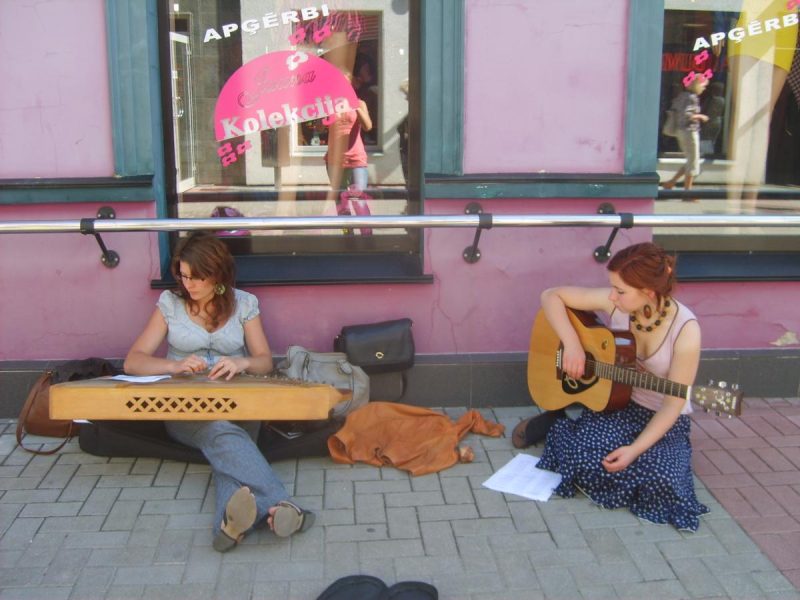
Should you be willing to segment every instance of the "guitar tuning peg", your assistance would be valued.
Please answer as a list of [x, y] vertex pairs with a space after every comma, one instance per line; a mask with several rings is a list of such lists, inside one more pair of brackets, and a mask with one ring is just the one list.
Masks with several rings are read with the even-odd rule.
[[715, 381], [713, 379], [709, 379], [708, 386], [710, 387], [715, 385]]
[[727, 384], [725, 381], [721, 381], [717, 384], [720, 389], [724, 389], [727, 388]]

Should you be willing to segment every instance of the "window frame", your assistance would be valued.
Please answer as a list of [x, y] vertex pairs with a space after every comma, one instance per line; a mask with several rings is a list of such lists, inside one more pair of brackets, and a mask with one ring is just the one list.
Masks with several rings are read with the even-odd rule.
[[[310, 285], [356, 283], [433, 283], [433, 275], [424, 273], [424, 231], [414, 232], [418, 239], [408, 241], [414, 248], [413, 253], [407, 250], [394, 252], [379, 250], [362, 253], [347, 253], [347, 239], [340, 250], [308, 254], [237, 255], [234, 251], [237, 268], [237, 280], [241, 285], [255, 286]], [[176, 185], [171, 153], [173, 136], [171, 114], [171, 82], [163, 66], [160, 75], [161, 105], [164, 132], [162, 151], [165, 163], [166, 178], [163, 211], [168, 213], [174, 201]], [[420, 38], [420, 21], [424, 20], [424, 3], [417, 0], [409, 0], [409, 46], [418, 47]], [[419, 192], [421, 186], [413, 181], [415, 173], [421, 172], [417, 166], [412, 166], [410, 179], [406, 187], [409, 204], [419, 204], [422, 215], [423, 202]], [[418, 94], [409, 94], [409, 117], [412, 139], [419, 139], [419, 102], [412, 106]], [[419, 71], [419, 53], [411, 52], [409, 58], [409, 80], [420, 82]], [[168, 39], [168, 26], [158, 32], [161, 59], [169, 56]], [[172, 276], [168, 269], [162, 269], [161, 278], [151, 282], [152, 287], [161, 288], [173, 285]], [[155, 29], [169, 23], [169, 7], [161, 3]], [[168, 252], [176, 243], [177, 232], [163, 235]], [[364, 246], [365, 240], [355, 237], [350, 244]]]
[[[427, 129], [436, 133], [425, 137], [425, 196], [442, 199], [519, 198], [631, 198], [656, 197], [658, 178], [655, 168], [657, 157], [651, 130], [658, 119], [660, 49], [663, 32], [663, 0], [654, 2], [629, 1], [626, 97], [623, 173], [593, 174], [568, 173], [548, 174], [535, 173], [470, 175], [463, 176], [462, 159], [464, 84], [464, 53], [465, 5], [463, 0], [444, 0], [425, 13], [426, 25], [431, 34], [425, 36], [423, 71], [441, 75], [441, 82], [426, 77], [425, 114]], [[452, 140], [460, 140], [456, 148]]]
[[[460, 43], [456, 43], [453, 29], [459, 28], [462, 39], [464, 26], [463, 1], [446, 0], [439, 5], [439, 14], [431, 14], [430, 31], [441, 29], [439, 39], [432, 35], [426, 37], [424, 71], [442, 73], [442, 81], [448, 81], [446, 91], [429, 88], [424, 98], [426, 123], [442, 123], [435, 136], [425, 136], [425, 197], [441, 199], [462, 199], [617, 198], [658, 198], [658, 132], [665, 1], [644, 2], [629, 0], [625, 126], [624, 139], [624, 169], [622, 174], [533, 174], [463, 175], [461, 168], [461, 150], [447, 145], [448, 140], [463, 140], [463, 83], [464, 61]], [[679, 280], [686, 281], [800, 281], [800, 253], [756, 251], [717, 252], [680, 251], [675, 253], [681, 265]], [[452, 30], [445, 25], [445, 14], [455, 25]]]

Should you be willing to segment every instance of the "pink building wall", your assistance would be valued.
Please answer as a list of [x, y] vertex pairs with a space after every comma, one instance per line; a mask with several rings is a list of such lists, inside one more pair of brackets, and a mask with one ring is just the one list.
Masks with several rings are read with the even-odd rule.
[[[533, 12], [528, 2], [504, 3], [468, 1], [464, 169], [470, 173], [558, 171], [575, 172], [621, 172], [625, 85], [624, 48], [626, 3], [608, 0], [599, 4], [582, 31], [548, 31], [543, 23], [572, 22], [582, 14], [556, 0], [541, 0]], [[300, 286], [247, 288], [260, 298], [263, 322], [274, 351], [282, 354], [290, 343], [327, 351], [341, 325], [404, 316], [413, 318], [418, 353], [525, 352], [541, 290], [557, 284], [602, 285], [606, 279], [605, 267], [593, 261], [592, 251], [608, 239], [607, 228], [496, 228], [481, 235], [481, 261], [468, 265], [460, 255], [475, 236], [472, 229], [435, 229], [425, 232], [426, 271], [434, 276], [434, 284]], [[94, 356], [122, 357], [153, 309], [159, 292], [148, 285], [160, 273], [157, 233], [104, 234], [104, 242], [122, 257], [117, 269], [102, 267], [95, 239], [77, 234], [0, 234], [0, 360], [42, 360]], [[0, 177], [71, 177], [108, 175], [113, 172], [102, 0], [76, 2], [5, 0], [0, 3], [1, 52], [6, 52], [8, 23], [42, 21], [15, 42], [39, 49], [31, 55], [14, 46], [16, 61], [0, 61], [5, 79], [17, 82], [13, 91], [0, 91]], [[800, 331], [800, 315], [783, 308], [794, 304], [799, 283], [685, 284], [678, 295], [697, 310], [704, 328], [704, 348], [765, 348], [786, 332]], [[594, 214], [599, 199], [482, 200], [484, 210], [497, 214]], [[100, 204], [0, 206], [0, 221], [36, 219], [76, 219], [93, 216]], [[154, 203], [116, 203], [117, 219], [155, 217]], [[467, 201], [427, 199], [425, 207], [428, 214], [463, 214]], [[530, 57], [524, 52], [534, 38], [550, 35], [554, 46], [552, 57]], [[41, 64], [58, 89], [58, 102], [43, 102], [52, 89], [29, 75]], [[620, 211], [651, 212], [652, 200], [611, 200]], [[613, 247], [650, 238], [650, 230], [638, 229], [619, 233]], [[502, 56], [492, 38], [507, 34], [518, 54]], [[9, 150], [9, 138], [26, 147], [19, 156]], [[38, 125], [28, 132], [15, 121], [23, 117]], [[535, 75], [525, 79], [519, 72], [529, 64]], [[68, 81], [60, 73], [75, 73], [81, 84]], [[503, 115], [518, 115], [513, 124]], [[595, 90], [590, 99], [581, 89]]]
[[[289, 344], [298, 344], [327, 351], [341, 325], [404, 316], [412, 317], [419, 353], [524, 352], [528, 347], [530, 330], [543, 288], [559, 284], [602, 285], [607, 280], [604, 266], [593, 261], [592, 250], [606, 241], [608, 230], [597, 228], [496, 228], [481, 235], [481, 261], [470, 266], [460, 254], [473, 241], [472, 229], [431, 229], [426, 235], [427, 272], [434, 274], [434, 284], [298, 286], [247, 288], [260, 298], [263, 322], [274, 351], [282, 355]], [[108, 269], [99, 262], [100, 251], [94, 239], [80, 234], [0, 234], [0, 280], [3, 307], [0, 311], [0, 360], [57, 359], [96, 355], [122, 357], [153, 309], [159, 291], [150, 289], [149, 282], [159, 274], [159, 257], [155, 233], [119, 233], [103, 235], [107, 246], [120, 254], [122, 260], [116, 269]], [[798, 331], [798, 314], [784, 310], [796, 300], [797, 284], [788, 283], [752, 283], [684, 284], [677, 295], [696, 309], [704, 328], [704, 348], [765, 348], [787, 331]], [[565, 202], [492, 200], [490, 209], [496, 214], [544, 213], [585, 214], [591, 211], [590, 202], [577, 200]], [[97, 205], [1, 208], [0, 220], [36, 219], [44, 209], [51, 219], [77, 219], [95, 213]], [[153, 204], [117, 205], [118, 219], [153, 217]], [[429, 201], [426, 211], [431, 214], [462, 214], [466, 201]], [[649, 238], [649, 231], [638, 229], [618, 234], [614, 248]], [[648, 201], [616, 201], [619, 211], [646, 212]]]
[[104, 0], [1, 0], [0, 5], [0, 143], [0, 178], [69, 177], [111, 176], [115, 173], [112, 147]]
[[498, 2], [491, 0], [467, 0], [466, 20], [465, 126], [464, 171], [470, 173], [598, 173], [621, 172], [623, 161], [623, 120], [624, 116], [627, 38], [627, 2], [616, 0], [599, 0], [583, 5], [555, 0]]

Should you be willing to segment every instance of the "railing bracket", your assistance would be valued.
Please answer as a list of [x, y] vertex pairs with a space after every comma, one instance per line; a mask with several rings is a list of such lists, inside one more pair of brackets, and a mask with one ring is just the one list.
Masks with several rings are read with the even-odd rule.
[[492, 228], [493, 221], [491, 213], [483, 213], [482, 206], [476, 202], [470, 202], [465, 209], [465, 214], [478, 214], [479, 218], [479, 223], [477, 227], [472, 245], [464, 249], [462, 256], [467, 263], [474, 264], [482, 257], [478, 245], [482, 230]]
[[[620, 219], [620, 225], [613, 228], [605, 245], [597, 247], [592, 254], [598, 263], [605, 263], [611, 258], [611, 246], [620, 228], [625, 229], [629, 229], [633, 227], [634, 223], [634, 215], [631, 213], [619, 213]], [[615, 210], [613, 205], [609, 203], [603, 203], [598, 209], [598, 214], [614, 214]]]
[[101, 263], [108, 268], [115, 268], [120, 263], [120, 257], [118, 253], [106, 247], [99, 233], [96, 232], [94, 225], [96, 219], [115, 219], [116, 215], [113, 207], [104, 206], [99, 209], [95, 218], [85, 218], [80, 220], [80, 232], [85, 235], [93, 235], [95, 238], [102, 252], [101, 259]]

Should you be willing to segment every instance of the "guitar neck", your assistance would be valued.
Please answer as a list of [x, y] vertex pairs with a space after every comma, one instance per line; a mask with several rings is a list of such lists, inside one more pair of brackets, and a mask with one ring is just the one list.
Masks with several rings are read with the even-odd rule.
[[645, 372], [597, 361], [590, 360], [586, 363], [593, 369], [594, 374], [601, 378], [643, 389], [653, 391], [667, 395], [687, 399], [689, 392], [689, 386], [682, 384]]

